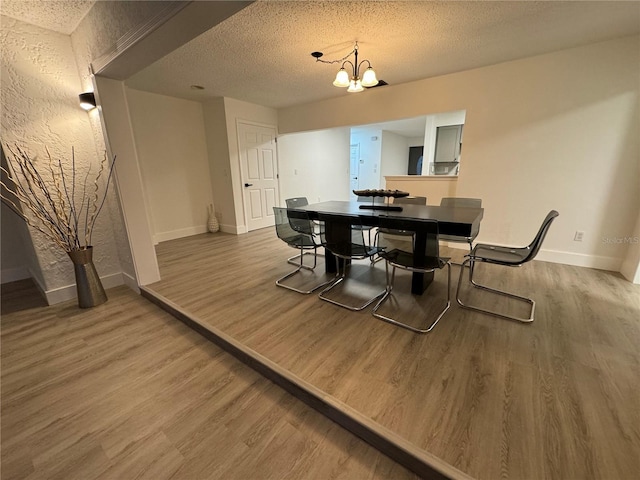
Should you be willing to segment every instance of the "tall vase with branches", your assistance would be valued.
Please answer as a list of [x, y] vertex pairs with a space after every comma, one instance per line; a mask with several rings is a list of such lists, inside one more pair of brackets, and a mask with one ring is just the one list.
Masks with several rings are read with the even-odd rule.
[[106, 152], [94, 177], [89, 166], [83, 174], [76, 169], [75, 151], [72, 146], [70, 162], [65, 162], [59, 157], [56, 161], [46, 147], [46, 160], [40, 162], [30, 156], [24, 149], [17, 145], [10, 147], [3, 145], [3, 151], [6, 152], [7, 166], [1, 166], [2, 176], [0, 194], [3, 203], [28, 225], [37, 230], [67, 252], [74, 265], [79, 305], [84, 308], [94, 306], [105, 302], [107, 298], [92, 261], [92, 238], [97, 218], [105, 203], [109, 183], [112, 177], [115, 159], [109, 164]]

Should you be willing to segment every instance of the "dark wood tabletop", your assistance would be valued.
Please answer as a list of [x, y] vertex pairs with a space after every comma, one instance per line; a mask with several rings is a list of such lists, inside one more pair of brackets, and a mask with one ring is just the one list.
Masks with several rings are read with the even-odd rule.
[[[483, 214], [483, 208], [429, 206], [425, 205], [401, 204], [402, 210], [371, 209], [372, 203], [352, 201], [329, 201], [307, 205], [288, 210], [288, 216], [296, 218], [296, 211], [312, 220], [319, 220], [319, 214], [327, 214], [351, 216], [357, 216], [363, 225], [378, 227], [380, 217], [390, 217], [401, 218], [409, 221], [408, 227], [403, 229], [415, 231], [415, 241], [414, 256], [418, 265], [421, 257], [425, 256], [426, 236], [424, 225], [426, 220], [437, 220], [439, 233], [448, 235], [469, 236], [475, 224], [479, 227]], [[433, 278], [433, 272], [425, 274], [414, 271], [412, 282], [412, 293], [417, 294], [422, 294], [431, 282]], [[326, 258], [325, 267], [328, 272], [335, 272], [335, 264], [331, 251], [326, 251]], [[350, 241], [349, 237], [344, 241]]]
[[402, 211], [391, 211], [380, 209], [363, 209], [359, 207], [367, 204], [363, 202], [349, 201], [328, 201], [304, 206], [296, 209], [306, 211], [310, 219], [318, 219], [318, 213], [328, 213], [344, 215], [358, 215], [364, 225], [377, 226], [379, 222], [378, 218], [382, 216], [388, 216], [419, 220], [438, 220], [439, 233], [449, 235], [466, 236], [470, 235], [474, 224], [479, 225], [483, 217], [483, 208], [455, 207], [447, 207], [409, 204], [401, 204]]

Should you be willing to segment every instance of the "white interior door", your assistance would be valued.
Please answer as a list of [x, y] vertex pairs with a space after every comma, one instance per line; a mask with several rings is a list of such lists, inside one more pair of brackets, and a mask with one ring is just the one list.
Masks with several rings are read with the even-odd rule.
[[358, 197], [352, 192], [359, 189], [359, 158], [360, 144], [351, 144], [350, 147], [350, 197], [353, 201]]
[[246, 225], [249, 231], [274, 225], [273, 207], [277, 206], [279, 195], [276, 138], [276, 128], [238, 122], [239, 151], [241, 167]]

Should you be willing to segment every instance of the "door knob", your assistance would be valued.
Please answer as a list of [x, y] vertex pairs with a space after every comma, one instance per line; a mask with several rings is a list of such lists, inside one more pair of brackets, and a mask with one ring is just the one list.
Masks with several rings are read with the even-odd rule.
[[253, 184], [247, 183], [245, 183], [244, 186], [247, 187], [253, 186]]

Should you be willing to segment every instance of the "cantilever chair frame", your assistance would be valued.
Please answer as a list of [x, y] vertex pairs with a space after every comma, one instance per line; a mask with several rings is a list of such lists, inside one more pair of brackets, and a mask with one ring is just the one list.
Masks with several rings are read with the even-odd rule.
[[[442, 197], [440, 205], [442, 207], [463, 207], [482, 208], [482, 200], [477, 198], [455, 197]], [[476, 230], [471, 232], [472, 233], [468, 236], [441, 235], [440, 240], [442, 241], [458, 243], [467, 243], [469, 246], [469, 253], [473, 252], [473, 243], [479, 233], [479, 224]], [[463, 265], [453, 262], [451, 263], [455, 265]]]
[[[535, 301], [530, 298], [518, 295], [477, 283], [473, 278], [476, 263], [480, 262], [512, 267], [518, 267], [534, 259], [538, 252], [553, 220], [559, 215], [557, 211], [552, 210], [547, 215], [532, 242], [527, 247], [508, 247], [478, 243], [463, 261], [456, 292], [457, 303], [463, 308], [495, 316], [500, 318], [527, 323], [533, 322], [535, 310]], [[469, 264], [469, 281], [472, 287], [491, 293], [505, 296], [526, 303], [530, 306], [528, 318], [517, 317], [494, 311], [466, 304], [460, 299], [460, 291], [466, 264]]]
[[[335, 256], [336, 266], [336, 275], [333, 279], [333, 283], [319, 293], [319, 298], [333, 304], [352, 311], [361, 311], [385, 294], [384, 290], [361, 305], [351, 305], [339, 302], [327, 296], [330, 291], [346, 280], [347, 267], [349, 268], [348, 260], [362, 260], [371, 257], [382, 250], [378, 247], [369, 245], [365, 242], [361, 219], [356, 215], [336, 215], [319, 213], [319, 217], [321, 224], [321, 237], [323, 246]], [[355, 234], [360, 241], [356, 243], [352, 238]], [[344, 260], [342, 269], [340, 267], [340, 259]], [[349, 243], [344, 242], [344, 238], [349, 238]]]
[[[286, 208], [278, 207], [273, 207], [276, 220], [276, 232], [279, 238], [293, 248], [300, 248], [300, 253], [296, 256], [300, 259], [296, 269], [276, 280], [275, 284], [280, 287], [294, 291], [303, 294], [310, 294], [319, 289], [333, 282], [335, 278], [326, 281], [314, 286], [308, 290], [304, 290], [282, 283], [287, 279], [297, 274], [303, 269], [313, 271], [317, 265], [317, 259], [316, 250], [322, 245], [316, 243], [314, 234], [307, 229], [310, 227], [304, 227], [305, 220], [297, 224], [292, 222], [288, 215]], [[312, 267], [303, 264], [304, 257], [305, 251], [313, 249], [314, 262]]]
[[[299, 253], [287, 259], [288, 263], [296, 266], [300, 263], [299, 260], [300, 255], [303, 255], [303, 259], [305, 255], [313, 255], [314, 264], [312, 268], [304, 264], [304, 260], [301, 262], [303, 263], [302, 268], [309, 270], [313, 270], [316, 265], [318, 255], [323, 256], [315, 251], [314, 252], [308, 251], [304, 251], [303, 253]], [[300, 207], [308, 205], [308, 201], [306, 197], [295, 197], [291, 198], [285, 199], [287, 209], [291, 209]], [[314, 228], [313, 233], [317, 235], [317, 233]], [[290, 223], [294, 224], [293, 223], [290, 218]], [[313, 223], [311, 224], [315, 226], [317, 224]], [[295, 222], [299, 221], [295, 219]]]
[[[372, 313], [374, 317], [417, 333], [430, 333], [439, 321], [450, 308], [451, 304], [451, 264], [449, 258], [443, 258], [439, 256], [438, 234], [438, 222], [433, 220], [423, 222], [419, 227], [425, 229], [427, 238], [427, 255], [424, 265], [414, 265], [413, 253], [395, 249], [388, 252], [383, 252], [379, 255], [385, 259], [385, 266], [387, 283], [384, 295], [373, 308]], [[435, 272], [435, 270], [443, 268], [447, 266], [447, 301], [443, 309], [436, 318], [428, 327], [421, 329], [379, 313], [379, 309], [392, 294], [395, 277], [396, 268], [407, 270], [412, 272], [425, 273]], [[389, 217], [380, 217], [380, 226], [387, 229], [409, 231], [409, 226], [404, 219]], [[392, 272], [389, 276], [389, 266], [392, 266]]]

